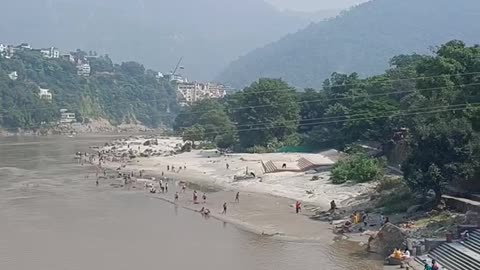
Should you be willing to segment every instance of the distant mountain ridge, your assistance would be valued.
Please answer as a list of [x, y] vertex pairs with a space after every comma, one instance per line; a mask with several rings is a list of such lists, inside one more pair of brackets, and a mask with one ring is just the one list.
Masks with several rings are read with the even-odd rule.
[[290, 32], [294, 32], [308, 25], [313, 19], [310, 15], [305, 17], [282, 12], [262, 0], [144, 0], [19, 0], [2, 2], [0, 16], [5, 23], [0, 24], [0, 43], [12, 43], [29, 42], [38, 47], [56, 46], [68, 51], [78, 48], [96, 51], [101, 54], [108, 53], [115, 61], [135, 60], [143, 63], [148, 67], [167, 72], [171, 70], [181, 56], [184, 56], [185, 73], [195, 79], [211, 79], [239, 55], [245, 54], [256, 47], [262, 46], [278, 39]]
[[332, 72], [357, 72], [364, 76], [380, 73], [388, 66], [388, 60], [397, 54], [422, 53], [429, 53], [429, 48], [453, 39], [459, 39], [471, 43], [480, 43], [480, 25], [477, 20], [480, 16], [480, 0], [460, 0], [456, 1], [446, 0], [374, 0], [349, 9], [335, 18], [323, 22], [315, 23], [296, 33], [288, 35], [278, 41], [252, 51], [233, 62], [216, 78], [235, 87], [242, 87], [261, 77], [282, 78], [296, 86], [305, 87], [319, 87]]

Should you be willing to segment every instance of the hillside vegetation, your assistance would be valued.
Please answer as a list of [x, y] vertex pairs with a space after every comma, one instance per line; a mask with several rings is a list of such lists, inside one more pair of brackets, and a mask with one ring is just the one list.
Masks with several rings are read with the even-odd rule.
[[183, 133], [185, 140], [216, 142], [218, 147], [243, 150], [250, 152], [275, 151], [280, 148], [300, 146], [312, 150], [335, 148], [351, 154], [361, 150], [360, 154], [337, 164], [332, 172], [334, 182], [341, 183], [349, 180], [361, 182], [382, 178], [380, 167], [384, 162], [364, 155], [363, 145], [376, 144], [380, 154], [387, 156], [392, 149], [400, 149], [406, 154], [394, 164], [402, 163], [405, 185], [422, 195], [435, 194], [437, 202], [448, 186], [467, 187], [469, 191], [480, 190], [480, 46], [467, 46], [464, 42], [455, 40], [438, 47], [431, 55], [400, 55], [391, 59], [389, 68], [383, 74], [362, 79], [355, 73], [347, 74], [335, 73], [325, 81], [320, 89], [306, 89], [302, 92], [297, 92], [285, 82], [279, 79], [261, 79], [243, 90], [226, 97], [219, 105], [201, 103], [180, 113], [175, 122], [176, 129]]
[[297, 87], [320, 87], [323, 81], [333, 73], [357, 73], [361, 76], [379, 74], [388, 67], [388, 60], [395, 55], [417, 53], [428, 53], [432, 44], [441, 44], [453, 39], [463, 40], [468, 44], [478, 43], [480, 30], [478, 19], [480, 12], [480, 1], [474, 0], [373, 0], [353, 8], [330, 20], [313, 24], [294, 34], [290, 34], [278, 41], [253, 51], [233, 62], [216, 78], [220, 81], [241, 88], [261, 77], [280, 78]]
[[[129, 123], [139, 122], [154, 127], [169, 121], [168, 109], [175, 110], [176, 106], [175, 92], [168, 81], [157, 80], [153, 71], [146, 70], [141, 64], [134, 62], [126, 62], [119, 65], [114, 65], [107, 55], [91, 60], [92, 76], [88, 77], [78, 76], [76, 66], [68, 61], [57, 59], [45, 59], [36, 51], [19, 51], [10, 59], [0, 58], [0, 126], [6, 128], [38, 128], [42, 123], [47, 124], [58, 121], [60, 116], [59, 109], [67, 109], [77, 114], [77, 120], [83, 122], [100, 117], [108, 119], [112, 124]], [[39, 98], [39, 88], [50, 89], [54, 99], [50, 101]], [[18, 75], [18, 80], [12, 80], [8, 75], [15, 71]]]

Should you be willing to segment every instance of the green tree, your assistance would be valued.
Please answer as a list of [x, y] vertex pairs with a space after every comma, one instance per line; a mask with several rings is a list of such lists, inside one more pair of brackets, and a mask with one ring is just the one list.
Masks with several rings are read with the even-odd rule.
[[184, 141], [191, 141], [192, 143], [192, 147], [195, 147], [195, 142], [197, 141], [201, 141], [205, 139], [205, 130], [201, 125], [197, 124], [196, 124], [191, 127], [185, 129], [182, 136]]
[[447, 185], [456, 184], [467, 181], [472, 181], [479, 167], [479, 140], [478, 135], [474, 133], [469, 122], [465, 119], [448, 119], [450, 120], [437, 121], [420, 126], [413, 130], [409, 139], [410, 153], [408, 158], [403, 165], [404, 177], [407, 182], [412, 189], [426, 192], [433, 190], [437, 202], [439, 201]]
[[175, 121], [174, 127], [177, 131], [181, 131], [192, 126], [197, 125], [201, 126], [204, 129], [205, 139], [211, 142], [215, 142], [220, 139], [219, 137], [226, 136], [221, 140], [226, 140], [229, 136], [233, 136], [234, 132], [234, 127], [229, 117], [226, 112], [225, 108], [219, 101], [212, 99], [205, 99], [194, 104], [190, 107], [184, 108], [177, 117]]
[[240, 144], [243, 148], [247, 148], [255, 146], [267, 146], [271, 144], [281, 143], [291, 139], [296, 136], [296, 132], [298, 125], [300, 109], [297, 100], [297, 96], [294, 89], [280, 79], [261, 79], [244, 89], [242, 93], [238, 95], [238, 104], [241, 109], [235, 110], [233, 113], [234, 118], [237, 123], [237, 127]]
[[360, 183], [366, 182], [374, 180], [378, 180], [384, 175], [383, 166], [379, 160], [372, 158], [360, 153], [356, 153], [343, 160], [341, 160], [335, 164], [331, 171], [332, 177], [332, 182], [336, 184], [340, 184], [350, 180], [355, 182]]

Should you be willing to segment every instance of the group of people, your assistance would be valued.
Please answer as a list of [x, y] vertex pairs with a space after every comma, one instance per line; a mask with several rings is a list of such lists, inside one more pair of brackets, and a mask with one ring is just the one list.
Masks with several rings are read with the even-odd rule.
[[409, 249], [407, 248], [403, 251], [399, 249], [395, 249], [391, 255], [389, 257], [400, 261], [404, 261], [409, 259], [411, 255]]
[[[168, 182], [163, 182], [163, 180], [159, 180], [159, 184], [160, 192], [163, 193], [168, 193]], [[150, 187], [150, 193], [156, 193], [157, 191], [155, 187], [156, 186], [152, 184]]]
[[440, 267], [437, 262], [433, 259], [431, 263], [431, 265], [427, 263], [424, 266], [424, 270], [439, 270], [440, 268]]
[[[175, 167], [176, 168], [173, 164], [172, 166], [168, 165], [166, 167], [168, 172], [169, 171], [175, 172]], [[183, 166], [179, 166], [177, 171], [176, 172], [179, 173], [182, 169], [186, 170], [187, 168], [186, 164], [182, 167]], [[164, 173], [162, 171], [162, 177]]]

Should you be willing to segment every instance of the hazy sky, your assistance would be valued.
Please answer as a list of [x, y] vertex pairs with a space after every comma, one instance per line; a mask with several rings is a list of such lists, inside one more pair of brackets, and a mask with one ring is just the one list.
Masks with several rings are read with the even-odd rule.
[[329, 9], [339, 9], [344, 8], [360, 3], [368, 1], [369, 0], [266, 0], [277, 7], [281, 9], [288, 9], [300, 11], [313, 11]]

